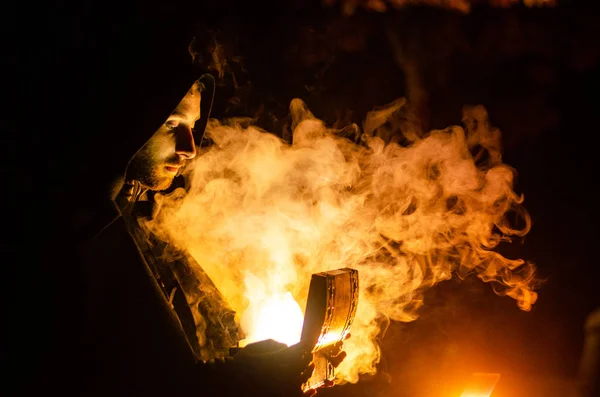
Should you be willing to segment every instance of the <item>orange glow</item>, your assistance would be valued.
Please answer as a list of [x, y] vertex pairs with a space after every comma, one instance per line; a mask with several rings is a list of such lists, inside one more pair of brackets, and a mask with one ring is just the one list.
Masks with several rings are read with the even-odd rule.
[[283, 343], [289, 346], [299, 342], [303, 323], [303, 314], [299, 304], [294, 299], [289, 291], [276, 291], [269, 293], [259, 278], [249, 274], [246, 278], [246, 289], [249, 305], [242, 315], [241, 324], [246, 336], [244, 340], [240, 341], [241, 348], [249, 343], [270, 339]]
[[[399, 100], [366, 115], [360, 140], [347, 139], [349, 127], [342, 132], [330, 128], [313, 115], [299, 98], [290, 104], [292, 144], [251, 125], [245, 120], [210, 121], [206, 131], [215, 144], [199, 153], [189, 165], [189, 191], [164, 197], [159, 215], [145, 225], [175, 246], [184, 247], [209, 276], [237, 314], [248, 341], [272, 338], [288, 344], [298, 340], [302, 325], [302, 311], [306, 304], [311, 274], [346, 267], [358, 270], [360, 279], [359, 301], [349, 340], [343, 344], [347, 357], [336, 370], [340, 381], [357, 382], [360, 374], [374, 374], [381, 356], [378, 341], [383, 318], [406, 322], [416, 320], [426, 289], [443, 280], [472, 274], [493, 285], [496, 293], [512, 297], [522, 310], [530, 310], [536, 300], [534, 266], [520, 259], [505, 258], [494, 250], [503, 242], [528, 234], [531, 219], [522, 205], [524, 198], [513, 190], [514, 169], [502, 162], [500, 132], [491, 126], [483, 106], [464, 107], [463, 124], [423, 134], [399, 129], [407, 123], [399, 119], [407, 101]], [[397, 136], [397, 141], [385, 142], [384, 137]]]
[[500, 378], [500, 374], [494, 373], [474, 373], [472, 376], [470, 381], [464, 391], [461, 395], [461, 397], [490, 397], [491, 394], [497, 383]]

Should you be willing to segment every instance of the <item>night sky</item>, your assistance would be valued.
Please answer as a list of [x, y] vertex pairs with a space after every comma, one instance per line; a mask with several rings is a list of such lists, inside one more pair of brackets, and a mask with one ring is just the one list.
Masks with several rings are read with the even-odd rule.
[[69, 209], [83, 206], [70, 195], [77, 190], [78, 164], [95, 141], [106, 137], [88, 135], [79, 128], [78, 92], [90, 89], [90, 72], [97, 73], [112, 26], [125, 23], [130, 15], [147, 13], [168, 26], [187, 26], [199, 36], [199, 46], [205, 49], [199, 68], [216, 74], [207, 47], [219, 41], [227, 63], [217, 89], [213, 116], [258, 115], [259, 125], [280, 134], [291, 98], [303, 98], [316, 116], [330, 123], [361, 122], [367, 111], [406, 95], [405, 75], [396, 62], [385, 29], [391, 27], [400, 36], [418, 66], [428, 98], [426, 111], [429, 128], [442, 128], [459, 123], [463, 104], [484, 104], [494, 125], [503, 132], [504, 162], [517, 169], [516, 191], [525, 195], [524, 205], [534, 219], [531, 232], [523, 239], [499, 248], [503, 254], [535, 262], [544, 281], [532, 312], [521, 312], [512, 298], [496, 296], [491, 287], [474, 278], [446, 281], [429, 290], [419, 320], [406, 324], [391, 324], [382, 339], [383, 357], [379, 374], [359, 383], [325, 391], [322, 395], [377, 396], [427, 396], [427, 388], [453, 387], [471, 372], [499, 372], [515, 378], [574, 379], [583, 343], [583, 323], [590, 312], [599, 306], [597, 209], [598, 191], [596, 135], [600, 121], [599, 81], [598, 10], [584, 2], [561, 2], [553, 9], [475, 7], [468, 16], [441, 9], [414, 7], [380, 14], [358, 10], [351, 18], [342, 16], [339, 8], [324, 8], [318, 3], [295, 1], [274, 7], [223, 0], [155, 7], [149, 1], [139, 8], [103, 2], [54, 2], [36, 10], [23, 10], [17, 45], [20, 92], [18, 132], [4, 138], [14, 155], [9, 162], [20, 165], [11, 174], [18, 189], [18, 242], [5, 245], [19, 256], [8, 278], [13, 286], [15, 342], [12, 346], [15, 385], [34, 382], [56, 355], [68, 334], [59, 310], [75, 277], [69, 278], [69, 261], [58, 255], [45, 256], [59, 245], [67, 257], [73, 230], [55, 223], [56, 218], [73, 219]]

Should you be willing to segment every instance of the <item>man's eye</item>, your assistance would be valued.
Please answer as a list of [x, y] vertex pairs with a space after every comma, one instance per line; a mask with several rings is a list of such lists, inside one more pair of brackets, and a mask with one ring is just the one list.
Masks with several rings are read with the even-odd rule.
[[167, 128], [167, 129], [171, 130], [175, 129], [178, 125], [178, 123], [174, 121], [169, 121], [165, 123], [165, 125]]

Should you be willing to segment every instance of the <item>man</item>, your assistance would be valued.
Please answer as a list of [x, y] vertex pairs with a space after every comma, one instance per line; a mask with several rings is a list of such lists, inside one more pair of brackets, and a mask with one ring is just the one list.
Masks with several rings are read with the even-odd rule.
[[[199, 80], [187, 50], [191, 36], [184, 28], [193, 14], [164, 3], [157, 10], [120, 3], [117, 9], [98, 1], [92, 10], [85, 8], [88, 18], [73, 25], [83, 30], [59, 69], [78, 71], [78, 75], [60, 74], [71, 83], [53, 108], [56, 122], [46, 124], [53, 129], [45, 164], [48, 186], [48, 233], [39, 234], [45, 250], [40, 250], [40, 268], [46, 269], [44, 282], [54, 296], [36, 295], [36, 311], [28, 305], [26, 313], [48, 313], [49, 322], [38, 315], [34, 342], [50, 334], [54, 344], [46, 350], [33, 376], [40, 378], [32, 395], [55, 390], [62, 395], [92, 396], [267, 395], [293, 396], [302, 394], [299, 386], [311, 374], [310, 356], [301, 345], [288, 348], [271, 340], [251, 345], [230, 357], [230, 349], [240, 337], [229, 307], [206, 276], [186, 277], [186, 269], [195, 265], [184, 252], [177, 252], [142, 229], [139, 220], [154, 215], [156, 193], [168, 194], [185, 186], [185, 165], [195, 156], [211, 104], [210, 79]], [[115, 179], [120, 179], [110, 200], [108, 192]], [[58, 267], [51, 259], [60, 258]], [[45, 304], [37, 304], [42, 296]]]
[[[200, 110], [202, 91], [205, 87], [201, 81], [195, 81], [182, 99], [151, 136], [132, 157], [126, 168], [122, 184], [115, 199], [120, 214], [94, 238], [84, 251], [87, 279], [85, 313], [82, 335], [83, 386], [82, 395], [211, 395], [208, 390], [217, 395], [302, 395], [301, 386], [312, 373], [310, 350], [300, 344], [289, 348], [274, 341], [266, 341], [251, 345], [229, 358], [229, 348], [235, 347], [241, 336], [233, 319], [233, 313], [208, 277], [193, 277], [189, 266], [200, 267], [184, 253], [178, 253], [140, 227], [139, 219], [153, 216], [155, 209], [153, 198], [158, 190], [167, 195], [175, 179], [182, 180], [181, 174], [187, 163], [197, 154], [194, 128], [201, 117]], [[198, 332], [198, 320], [206, 324], [202, 332]], [[204, 77], [204, 82], [210, 84], [212, 78]]]

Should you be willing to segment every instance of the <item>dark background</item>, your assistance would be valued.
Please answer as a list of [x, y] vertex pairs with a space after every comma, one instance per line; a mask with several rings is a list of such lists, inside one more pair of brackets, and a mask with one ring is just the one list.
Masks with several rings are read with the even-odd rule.
[[[9, 266], [10, 328], [15, 334], [4, 343], [14, 374], [9, 372], [6, 383], [18, 389], [43, 377], [49, 366], [60, 365], [62, 347], [71, 338], [65, 306], [77, 301], [77, 280], [69, 266], [69, 250], [76, 246], [79, 210], [99, 200], [80, 170], [102, 167], [85, 161], [97, 141], [111, 142], [111, 135], [80, 127], [94, 120], [81, 120], [81, 93], [93, 90], [91, 77], [103, 72], [105, 62], [137, 65], [135, 59], [111, 59], [110, 48], [123, 26], [135, 30], [135, 20], [154, 20], [153, 28], [175, 36], [198, 34], [199, 69], [220, 76], [213, 116], [217, 118], [235, 115], [258, 116], [259, 125], [277, 133], [284, 131], [288, 102], [295, 97], [303, 98], [315, 115], [331, 123], [361, 122], [367, 111], [406, 95], [406, 75], [396, 62], [385, 29], [391, 27], [410, 50], [428, 96], [424, 114], [431, 129], [460, 123], [462, 105], [480, 103], [487, 107], [492, 123], [503, 131], [504, 161], [518, 170], [516, 190], [525, 194], [525, 206], [533, 217], [533, 230], [521, 241], [502, 248], [504, 254], [534, 261], [544, 282], [539, 291], [539, 299], [530, 313], [520, 312], [512, 298], [495, 296], [490, 286], [472, 278], [445, 282], [428, 291], [420, 319], [409, 324], [392, 324], [382, 337], [383, 357], [379, 373], [356, 384], [327, 390], [323, 395], [388, 396], [419, 396], [457, 387], [473, 372], [501, 372], [503, 382], [540, 390], [537, 383], [576, 378], [583, 340], [583, 324], [588, 314], [599, 305], [597, 258], [597, 149], [599, 53], [598, 7], [591, 2], [560, 2], [555, 8], [531, 9], [518, 5], [506, 9], [478, 6], [467, 15], [435, 8], [409, 7], [380, 14], [359, 10], [351, 17], [343, 16], [338, 8], [327, 8], [313, 2], [240, 2], [224, 1], [122, 4], [107, 2], [57, 2], [20, 11], [17, 39], [19, 96], [17, 133], [5, 137], [15, 170], [10, 172], [20, 194], [13, 197], [19, 219], [12, 224], [18, 241], [3, 244], [19, 258]], [[215, 43], [220, 42], [227, 65], [219, 67], [210, 56]], [[110, 105], [98, 110], [97, 118], [110, 114]]]

